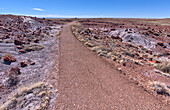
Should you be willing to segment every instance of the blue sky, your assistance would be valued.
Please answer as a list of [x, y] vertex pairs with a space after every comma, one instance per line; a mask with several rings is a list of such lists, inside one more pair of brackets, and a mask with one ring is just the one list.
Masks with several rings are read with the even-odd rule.
[[40, 17], [79, 17], [83, 18], [90, 17], [88, 18], [94, 17], [98, 17], [129, 18], [170, 18], [170, 0], [0, 0], [0, 14], [13, 14], [26, 15], [30, 15]]

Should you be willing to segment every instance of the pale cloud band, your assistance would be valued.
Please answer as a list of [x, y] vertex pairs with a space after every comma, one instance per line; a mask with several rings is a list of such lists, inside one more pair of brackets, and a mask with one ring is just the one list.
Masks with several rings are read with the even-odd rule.
[[38, 11], [45, 11], [45, 10], [38, 8], [32, 8], [33, 10]]

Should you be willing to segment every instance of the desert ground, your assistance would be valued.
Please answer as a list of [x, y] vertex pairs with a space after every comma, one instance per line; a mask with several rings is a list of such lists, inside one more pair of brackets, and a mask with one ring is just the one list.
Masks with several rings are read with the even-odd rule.
[[170, 19], [132, 19], [114, 18], [68, 19], [48, 19], [25, 16], [5, 15], [0, 15], [0, 110], [169, 110], [170, 108], [170, 25]]

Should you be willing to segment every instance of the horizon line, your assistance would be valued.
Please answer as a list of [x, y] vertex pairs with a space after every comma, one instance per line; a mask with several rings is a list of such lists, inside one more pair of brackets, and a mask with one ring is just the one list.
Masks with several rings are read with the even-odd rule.
[[142, 17], [128, 16], [111, 16], [97, 15], [92, 16], [90, 15], [80, 15], [76, 16], [72, 15], [57, 15], [53, 14], [39, 15], [31, 15], [27, 14], [29, 15], [25, 14], [21, 14], [9, 13], [4, 13], [0, 14], [1, 15], [13, 15], [24, 16], [28, 16], [40, 18], [130, 18], [145, 19], [166, 19], [170, 18], [170, 17]]

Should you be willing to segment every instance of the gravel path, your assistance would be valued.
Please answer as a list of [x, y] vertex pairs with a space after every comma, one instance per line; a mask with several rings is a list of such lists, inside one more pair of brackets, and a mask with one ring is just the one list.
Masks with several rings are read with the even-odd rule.
[[90, 51], [72, 35], [70, 28], [71, 23], [63, 27], [60, 37], [60, 67], [59, 82], [58, 89], [59, 91], [56, 104], [57, 110], [86, 110], [86, 109], [91, 110], [97, 110], [95, 109], [104, 110], [112, 110], [110, 109], [118, 110], [116, 109], [123, 110], [168, 110], [169, 107], [164, 105], [157, 99], [153, 96], [146, 92], [141, 88], [136, 85], [130, 81], [124, 76], [117, 71], [113, 66], [106, 62]]

